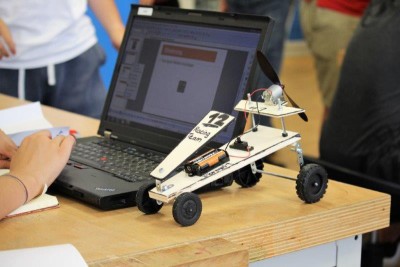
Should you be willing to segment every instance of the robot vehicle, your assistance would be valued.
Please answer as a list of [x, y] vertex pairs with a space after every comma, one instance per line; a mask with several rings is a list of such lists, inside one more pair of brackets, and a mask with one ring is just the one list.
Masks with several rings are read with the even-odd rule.
[[[326, 169], [316, 164], [304, 164], [302, 150], [300, 144], [301, 137], [298, 133], [286, 130], [284, 117], [298, 114], [304, 121], [308, 121], [305, 110], [300, 108], [287, 94], [276, 73], [266, 58], [261, 52], [257, 50], [257, 60], [263, 72], [274, 84], [267, 89], [257, 89], [247, 96], [247, 100], [242, 100], [235, 106], [235, 110], [243, 112], [253, 119], [251, 129], [217, 149], [212, 149], [201, 155], [188, 159], [214, 136], [226, 127], [235, 118], [230, 115], [216, 111], [210, 111], [167, 157], [150, 174], [155, 179], [155, 183], [150, 183], [142, 186], [137, 193], [136, 202], [139, 210], [146, 214], [155, 214], [162, 208], [163, 204], [173, 202], [173, 217], [177, 223], [183, 226], [189, 226], [195, 224], [201, 215], [202, 209], [202, 203], [195, 191], [222, 179], [230, 184], [234, 181], [244, 188], [252, 187], [258, 183], [263, 173], [269, 174], [288, 179], [293, 179], [296, 183], [296, 192], [299, 198], [306, 203], [314, 203], [319, 201], [325, 194], [328, 182]], [[264, 171], [262, 158], [290, 145], [296, 153], [300, 169], [297, 179]], [[273, 128], [254, 124], [254, 114], [280, 118], [282, 129]], [[251, 97], [257, 90], [263, 90], [263, 102], [252, 101]], [[285, 95], [291, 104], [291, 107], [287, 106]], [[176, 168], [183, 165], [182, 171], [177, 172]]]

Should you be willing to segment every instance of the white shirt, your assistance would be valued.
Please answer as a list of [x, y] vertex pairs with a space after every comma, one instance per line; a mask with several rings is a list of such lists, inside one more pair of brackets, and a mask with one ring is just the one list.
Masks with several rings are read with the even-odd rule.
[[19, 69], [28, 69], [48, 66], [67, 61], [76, 57], [94, 45], [97, 41], [94, 27], [89, 17], [85, 14], [87, 9], [87, 0], [0, 0], [0, 16], [8, 26], [11, 32], [16, 48], [16, 55], [9, 58], [3, 58], [0, 62], [0, 68]]

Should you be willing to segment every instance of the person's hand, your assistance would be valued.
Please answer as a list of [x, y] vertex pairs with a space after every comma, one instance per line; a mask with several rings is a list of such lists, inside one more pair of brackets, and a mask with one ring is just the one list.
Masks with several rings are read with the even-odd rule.
[[9, 168], [10, 166], [10, 160], [13, 156], [17, 150], [17, 147], [13, 141], [1, 130], [0, 131], [0, 169]]
[[119, 50], [122, 42], [125, 30], [125, 27], [122, 21], [117, 7], [114, 0], [107, 1], [89, 0], [88, 2], [91, 9], [106, 31], [111, 41], [111, 42], [115, 49]]
[[58, 136], [52, 139], [49, 131], [41, 131], [25, 138], [11, 160], [10, 169], [10, 173], [22, 180], [27, 188], [29, 197], [28, 200], [32, 199], [41, 193], [45, 185], [50, 185], [60, 173], [68, 160], [73, 147], [75, 143], [75, 138], [71, 136]]
[[228, 12], [229, 10], [228, 4], [226, 0], [220, 0], [219, 5], [219, 11], [224, 12]]
[[[13, 40], [11, 33], [8, 27], [4, 21], [0, 18], [0, 60], [4, 57], [9, 57], [16, 54], [16, 47]], [[7, 50], [5, 46], [7, 46], [9, 50], [10, 51]]]
[[124, 34], [125, 28], [122, 24], [121, 25], [117, 25], [115, 26], [113, 31], [110, 34], [110, 39], [113, 46], [116, 50], [119, 50], [121, 46]]

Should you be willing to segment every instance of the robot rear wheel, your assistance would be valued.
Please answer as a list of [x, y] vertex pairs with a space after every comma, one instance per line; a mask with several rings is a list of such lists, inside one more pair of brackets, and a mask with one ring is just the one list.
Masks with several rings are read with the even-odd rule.
[[149, 183], [142, 185], [139, 189], [136, 195], [136, 203], [138, 207], [139, 210], [146, 214], [154, 214], [158, 212], [162, 207], [164, 203], [159, 203], [155, 200], [149, 197], [149, 191], [156, 186], [154, 182], [149, 182]]
[[[245, 188], [251, 187], [257, 184], [259, 181], [262, 175], [261, 173], [253, 173], [252, 169], [250, 165], [249, 165], [240, 169], [232, 174], [236, 183], [241, 186]], [[264, 166], [262, 160], [257, 160], [255, 163], [257, 169], [261, 170]]]
[[326, 191], [328, 183], [327, 173], [325, 169], [321, 166], [317, 164], [305, 164], [301, 169], [298, 176], [296, 182], [296, 190], [298, 197], [302, 200], [307, 203], [314, 203], [319, 201], [324, 195]]

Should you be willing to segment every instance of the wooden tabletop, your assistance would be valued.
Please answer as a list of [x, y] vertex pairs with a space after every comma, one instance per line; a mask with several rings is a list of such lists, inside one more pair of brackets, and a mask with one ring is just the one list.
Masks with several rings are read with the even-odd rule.
[[[203, 204], [203, 211], [198, 223], [189, 227], [182, 227], [176, 224], [172, 216], [172, 204], [165, 205], [156, 215], [144, 215], [135, 207], [111, 211], [103, 211], [69, 198], [58, 196], [60, 208], [7, 219], [0, 221], [0, 250], [12, 249], [70, 243], [76, 247], [88, 263], [93, 266], [160, 265], [174, 265], [198, 261], [233, 266], [235, 261], [237, 266], [247, 265], [247, 260], [256, 261], [387, 227], [389, 223], [390, 201], [389, 195], [329, 180], [327, 192], [320, 202], [313, 204], [305, 204], [296, 196], [295, 181], [264, 175], [259, 183], [251, 188], [242, 188], [235, 184], [225, 189], [201, 194], [200, 197]], [[98, 120], [43, 106], [45, 117], [55, 126], [70, 126], [80, 132], [82, 136], [93, 135], [97, 132]], [[298, 172], [266, 164], [264, 170], [296, 177]], [[22, 104], [19, 100], [0, 95], [0, 109]], [[293, 161], [297, 160], [294, 152]]]

